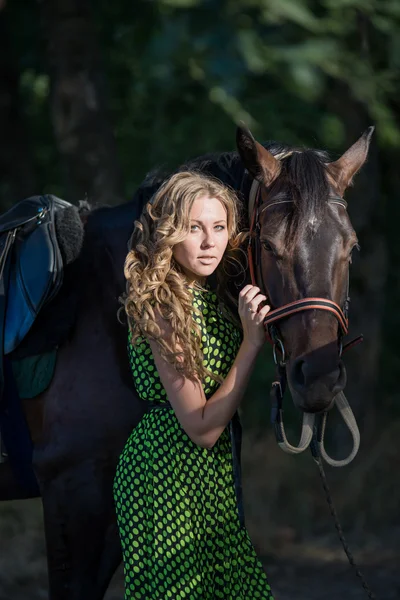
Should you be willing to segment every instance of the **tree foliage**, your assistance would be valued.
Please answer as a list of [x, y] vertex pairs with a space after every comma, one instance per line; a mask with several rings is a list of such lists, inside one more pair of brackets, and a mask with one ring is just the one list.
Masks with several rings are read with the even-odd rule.
[[[342, 102], [356, 101], [362, 105], [371, 122], [376, 123], [379, 144], [395, 148], [400, 145], [400, 130], [397, 122], [400, 13], [397, 2], [389, 0], [200, 0], [141, 0], [134, 3], [122, 0], [111, 3], [101, 0], [92, 7], [107, 86], [107, 101], [113, 124], [128, 198], [147, 171], [158, 164], [176, 165], [187, 157], [210, 151], [233, 148], [234, 123], [244, 119], [259, 138], [322, 146], [334, 151], [341, 150], [346, 142], [346, 128], [340, 115], [327, 107], [327, 98], [341, 85]], [[49, 115], [49, 66], [39, 4], [22, 0], [8, 5], [4, 11], [13, 32], [14, 51], [19, 59], [20, 87], [26, 117], [32, 133], [35, 161], [42, 186], [65, 188], [60, 165], [54, 152], [54, 141]]]

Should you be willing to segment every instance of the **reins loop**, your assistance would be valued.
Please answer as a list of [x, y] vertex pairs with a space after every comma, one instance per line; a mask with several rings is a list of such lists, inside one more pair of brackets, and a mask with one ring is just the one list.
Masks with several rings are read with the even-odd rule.
[[[273, 345], [273, 356], [275, 364], [281, 366], [281, 367], [285, 366], [286, 362], [286, 358], [285, 349], [283, 343], [281, 339], [277, 337]], [[277, 350], [279, 350], [281, 357], [282, 358], [278, 359], [277, 352]]]

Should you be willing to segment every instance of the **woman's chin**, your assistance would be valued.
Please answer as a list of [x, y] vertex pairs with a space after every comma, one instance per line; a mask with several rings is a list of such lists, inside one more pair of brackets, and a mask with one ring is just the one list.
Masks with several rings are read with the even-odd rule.
[[213, 273], [216, 269], [216, 265], [210, 265], [198, 271], [197, 276], [200, 277], [207, 277]]
[[216, 261], [212, 264], [208, 265], [196, 266], [196, 269], [185, 270], [187, 278], [193, 279], [198, 281], [203, 280], [214, 273], [218, 265]]

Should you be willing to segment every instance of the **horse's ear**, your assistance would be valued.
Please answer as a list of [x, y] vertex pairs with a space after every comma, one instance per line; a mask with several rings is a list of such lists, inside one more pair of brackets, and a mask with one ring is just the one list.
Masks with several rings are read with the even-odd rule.
[[256, 141], [247, 127], [242, 123], [237, 129], [236, 137], [237, 149], [244, 165], [249, 172], [254, 178], [268, 186], [269, 186], [279, 173], [280, 169], [280, 164], [269, 151]]
[[363, 134], [337, 161], [333, 162], [328, 165], [329, 171], [334, 178], [340, 194], [342, 196], [346, 188], [350, 185], [355, 174], [358, 172], [365, 162], [367, 157], [371, 138], [374, 130], [374, 126], [370, 126]]

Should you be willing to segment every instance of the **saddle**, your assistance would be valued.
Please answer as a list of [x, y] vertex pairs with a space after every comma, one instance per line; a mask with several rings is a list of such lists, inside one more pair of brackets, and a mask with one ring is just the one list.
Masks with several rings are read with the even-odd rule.
[[0, 351], [9, 354], [20, 344], [30, 329], [42, 307], [56, 295], [62, 283], [63, 277], [63, 261], [56, 234], [55, 220], [57, 212], [70, 208], [71, 204], [52, 195], [34, 196], [20, 202], [0, 217]]
[[[62, 285], [63, 277], [63, 246], [57, 240], [56, 224], [59, 220], [61, 213], [65, 214], [72, 210], [77, 213], [78, 209], [68, 202], [51, 195], [30, 197], [18, 203], [0, 217], [0, 403], [2, 427], [3, 433], [6, 427], [5, 421], [16, 409], [21, 410], [17, 398], [17, 393], [11, 372], [11, 363], [6, 355], [10, 355], [21, 343], [30, 330], [42, 308], [54, 298]], [[2, 448], [2, 436], [0, 433], [0, 464], [4, 459]], [[26, 441], [29, 435], [26, 430], [21, 437]], [[13, 421], [14, 427], [16, 421], [21, 422], [21, 417]]]

